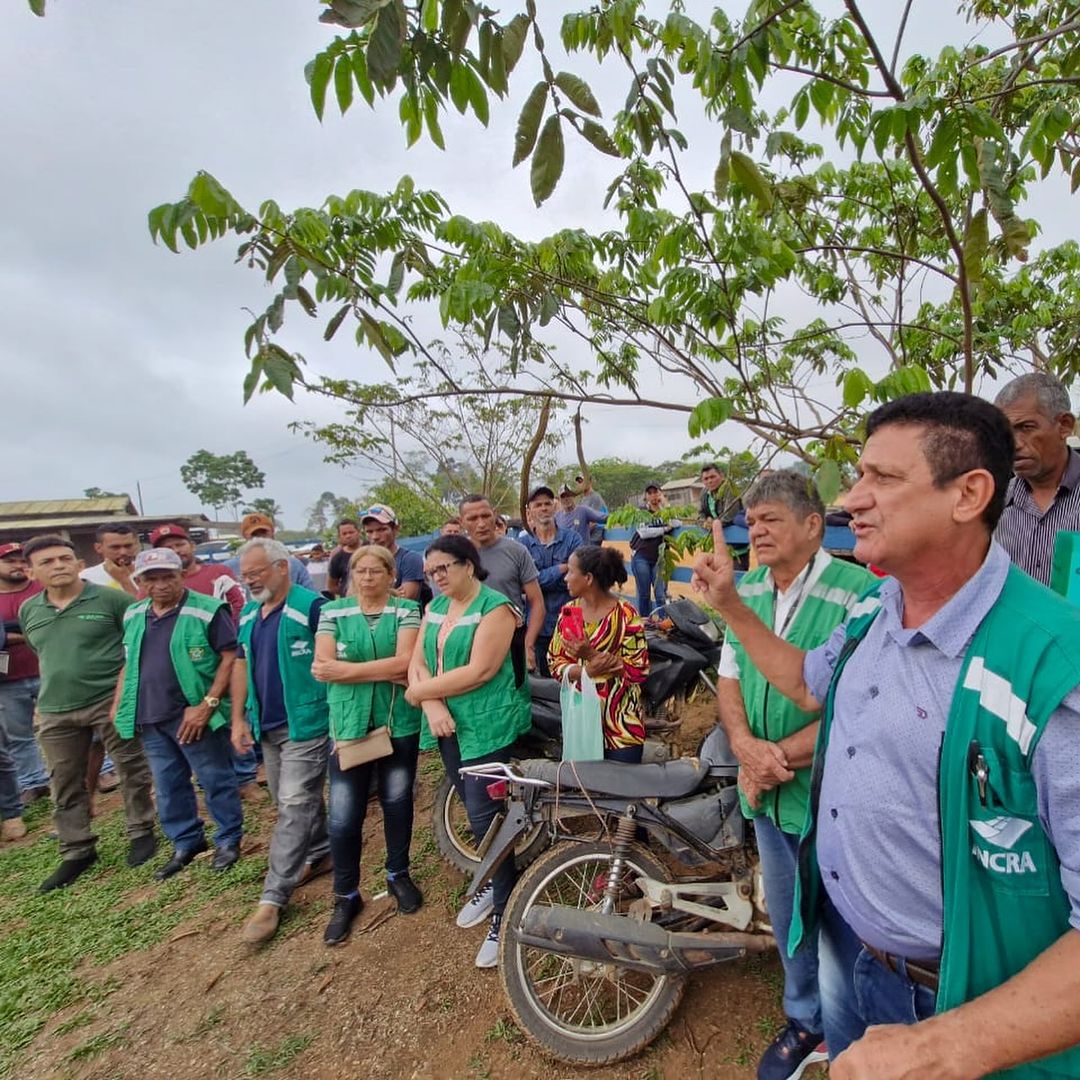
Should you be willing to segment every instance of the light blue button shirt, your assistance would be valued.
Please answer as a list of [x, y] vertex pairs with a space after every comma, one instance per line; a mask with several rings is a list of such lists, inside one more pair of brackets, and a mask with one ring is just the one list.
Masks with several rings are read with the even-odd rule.
[[[964, 657], [975, 631], [1000, 594], [1010, 565], [1006, 552], [994, 542], [981, 568], [936, 614], [916, 630], [902, 627], [903, 595], [896, 579], [887, 579], [880, 588], [881, 611], [847, 663], [839, 679], [818, 807], [817, 855], [825, 888], [840, 914], [862, 940], [882, 950], [916, 960], [932, 960], [940, 955], [942, 932], [941, 844], [937, 791], [937, 765], [945, 726]], [[1039, 815], [1061, 862], [1061, 880], [1072, 904], [1071, 925], [1080, 930], [1080, 691], [1074, 689], [1051, 717], [1033, 756], [1032, 771], [1038, 795]], [[823, 702], [845, 637], [840, 626], [827, 643], [805, 655], [804, 681], [817, 700]]]

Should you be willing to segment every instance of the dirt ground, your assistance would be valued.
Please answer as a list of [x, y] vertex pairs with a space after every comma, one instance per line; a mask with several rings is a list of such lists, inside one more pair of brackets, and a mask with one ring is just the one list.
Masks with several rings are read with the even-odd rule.
[[[759, 1054], [781, 1022], [781, 971], [775, 954], [717, 968], [692, 977], [686, 995], [666, 1033], [639, 1057], [611, 1068], [577, 1069], [546, 1059], [512, 1024], [497, 972], [475, 970], [473, 959], [483, 928], [462, 932], [452, 924], [463, 881], [433, 851], [428, 830], [433, 775], [423, 775], [417, 820], [420, 856], [415, 863], [427, 903], [415, 916], [396, 915], [388, 901], [369, 901], [348, 944], [335, 950], [324, 947], [321, 936], [330, 905], [330, 878], [320, 878], [299, 892], [275, 941], [258, 951], [240, 944], [239, 928], [258, 896], [257, 884], [221, 896], [159, 944], [83, 974], [108, 988], [107, 996], [88, 1008], [85, 1001], [57, 1013], [27, 1049], [17, 1073], [20, 1080], [117, 1080], [183, 1077], [191, 1080], [267, 1075], [302, 1078], [556, 1078], [585, 1075], [601, 1080], [751, 1077]], [[712, 705], [704, 700], [687, 707], [673, 742], [691, 752], [711, 722]], [[381, 857], [381, 824], [376, 804], [372, 804], [364, 863], [374, 882]], [[266, 828], [248, 846], [244, 858], [265, 860]], [[90, 1044], [93, 1055], [78, 1052]]]

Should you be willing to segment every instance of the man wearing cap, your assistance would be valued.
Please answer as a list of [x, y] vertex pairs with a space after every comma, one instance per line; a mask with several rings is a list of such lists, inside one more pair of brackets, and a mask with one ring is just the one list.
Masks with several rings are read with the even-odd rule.
[[[154, 529], [149, 536], [151, 548], [163, 548], [174, 551], [180, 558], [184, 577], [184, 586], [191, 591], [227, 601], [235, 626], [246, 599], [244, 591], [233, 573], [226, 565], [210, 563], [198, 563], [195, 554], [195, 548], [184, 528], [177, 524], [165, 524]], [[145, 580], [138, 592], [139, 599], [144, 599], [148, 594]]]
[[282, 911], [298, 885], [330, 869], [329, 842], [323, 793], [329, 754], [329, 716], [325, 683], [317, 681], [311, 673], [315, 639], [324, 597], [290, 582], [287, 549], [277, 540], [254, 538], [240, 549], [241, 574], [254, 599], [242, 612], [238, 635], [240, 647], [230, 686], [233, 746], [240, 754], [252, 749], [257, 738], [262, 746], [271, 795], [277, 810], [277, 820], [270, 843], [269, 868], [259, 905], [241, 933], [244, 941], [258, 945], [275, 935]]
[[91, 830], [90, 799], [86, 778], [92, 736], [98, 732], [119, 773], [129, 840], [128, 866], [140, 866], [156, 853], [151, 775], [138, 736], [123, 741], [109, 719], [117, 678], [123, 663], [123, 615], [132, 601], [125, 591], [95, 585], [79, 578], [79, 560], [70, 541], [57, 535], [37, 536], [23, 547], [32, 573], [44, 590], [23, 603], [18, 613], [27, 644], [37, 655], [42, 676], [34, 727], [49, 770], [55, 824], [62, 863], [39, 887], [42, 893], [69, 885], [97, 861], [96, 838]]
[[[555, 521], [559, 528], [576, 532], [581, 538], [582, 543], [590, 543], [591, 530], [595, 526], [599, 528], [599, 535], [602, 540], [604, 526], [608, 516], [606, 508], [602, 512], [584, 504], [575, 505], [576, 497], [574, 491], [564, 484], [559, 494], [560, 509], [555, 516]], [[600, 543], [599, 539], [591, 542]]]
[[662, 608], [666, 600], [666, 589], [660, 562], [660, 558], [665, 536], [675, 530], [675, 524], [666, 522], [658, 515], [662, 502], [662, 493], [658, 483], [650, 482], [645, 489], [645, 509], [654, 516], [647, 523], [638, 527], [631, 536], [630, 547], [632, 552], [631, 571], [635, 581], [637, 594], [636, 602], [639, 614], [644, 618], [648, 617], [654, 609], [651, 596], [655, 595], [655, 608]]
[[328, 591], [338, 598], [347, 594], [349, 582], [349, 563], [352, 555], [360, 546], [362, 539], [359, 523], [352, 519], [342, 519], [337, 526], [338, 546], [331, 555], [328, 573]]
[[[579, 475], [574, 479], [578, 487], [579, 504], [607, 517], [608, 509], [605, 500], [593, 487], [591, 477]], [[604, 536], [603, 525], [593, 524], [586, 542], [601, 544]]]
[[213, 870], [228, 870], [239, 858], [243, 813], [229, 746], [227, 691], [237, 648], [236, 630], [226, 600], [191, 590], [180, 553], [160, 545], [137, 555], [133, 576], [148, 598], [129, 606], [124, 614], [125, 667], [120, 671], [111, 714], [120, 737], [127, 740], [139, 735], [153, 775], [161, 827], [173, 846], [173, 855], [153, 876], [161, 882], [179, 872], [208, 848], [191, 778], [193, 772], [203, 791], [207, 808], [216, 825]]
[[[276, 533], [275, 523], [268, 515], [252, 512], [243, 517], [240, 528], [241, 535], [245, 541], [258, 537], [273, 539]], [[314, 586], [308, 569], [302, 560], [290, 554], [289, 559], [289, 573], [291, 582], [314, 591]], [[225, 565], [236, 578], [240, 576], [239, 556], [225, 561]], [[233, 614], [238, 616], [238, 611]]]
[[367, 541], [384, 547], [393, 554], [396, 566], [394, 592], [397, 597], [420, 601], [424, 580], [423, 557], [420, 553], [400, 547], [396, 542], [400, 529], [394, 510], [385, 504], [371, 506], [363, 513], [362, 522]]
[[570, 596], [565, 583], [569, 556], [583, 541], [577, 532], [559, 527], [556, 522], [555, 497], [551, 488], [541, 485], [534, 489], [527, 499], [527, 507], [531, 530], [521, 534], [520, 541], [532, 558], [538, 572], [538, 580], [545, 606], [545, 618], [542, 630], [536, 642], [536, 661], [538, 674], [546, 677], [550, 676], [547, 653], [562, 606], [570, 602]]
[[0, 660], [0, 722], [6, 734], [9, 752], [14, 760], [23, 804], [49, 794], [48, 776], [33, 733], [33, 715], [40, 683], [37, 657], [26, 644], [18, 622], [18, 610], [24, 602], [42, 590], [40, 583], [29, 579], [27, 562], [20, 543], [0, 544], [0, 619], [6, 631], [6, 664]]

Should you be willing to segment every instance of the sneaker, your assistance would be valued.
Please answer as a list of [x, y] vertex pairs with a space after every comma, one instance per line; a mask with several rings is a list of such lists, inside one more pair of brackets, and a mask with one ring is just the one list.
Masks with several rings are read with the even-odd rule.
[[809, 1065], [828, 1061], [826, 1047], [821, 1034], [812, 1034], [791, 1020], [766, 1049], [759, 1063], [757, 1074], [758, 1080], [798, 1080]]
[[387, 889], [396, 899], [399, 912], [403, 914], [412, 914], [419, 910], [423, 902], [423, 897], [420, 891], [406, 870], [387, 879]]
[[460, 911], [456, 919], [456, 925], [460, 928], [469, 928], [480, 924], [491, 914], [493, 907], [493, 886], [489, 883], [476, 894]]
[[330, 947], [344, 943], [350, 935], [352, 925], [363, 907], [363, 902], [360, 896], [356, 894], [351, 896], [336, 896], [332, 915], [324, 933], [324, 943]]
[[475, 964], [477, 968], [487, 969], [496, 967], [498, 962], [499, 944], [502, 915], [496, 912], [491, 917], [489, 930], [476, 955]]

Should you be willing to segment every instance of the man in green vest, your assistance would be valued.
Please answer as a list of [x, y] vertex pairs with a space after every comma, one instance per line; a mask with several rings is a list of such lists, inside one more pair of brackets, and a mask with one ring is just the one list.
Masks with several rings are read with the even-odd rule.
[[857, 558], [892, 574], [858, 603], [825, 645], [806, 651], [779, 637], [739, 598], [722, 535], [714, 554], [698, 557], [694, 577], [773, 688], [807, 711], [822, 708], [788, 949], [793, 951], [820, 922], [819, 981], [831, 1080], [1007, 1076], [1013, 1080], [1080, 1077], [1080, 654], [1080, 610], [1016, 568], [992, 538], [1012, 472], [1014, 444], [1007, 418], [995, 407], [967, 394], [941, 392], [911, 395], [883, 405], [868, 417], [857, 482], [847, 498]]
[[329, 844], [323, 793], [328, 763], [329, 721], [326, 687], [312, 676], [315, 636], [325, 598], [290, 581], [288, 548], [272, 538], [253, 538], [239, 552], [241, 579], [248, 587], [254, 600], [242, 610], [238, 634], [239, 652], [231, 680], [232, 742], [240, 755], [252, 749], [255, 738], [261, 742], [270, 793], [278, 814], [270, 846], [268, 871], [260, 903], [241, 933], [247, 944], [264, 943], [276, 933], [282, 911], [297, 886], [330, 869]]
[[[818, 714], [804, 711], [771, 688], [746, 654], [735, 632], [729, 628], [719, 664], [717, 692], [720, 719], [739, 764], [743, 812], [753, 819], [771, 924], [778, 941], [786, 941], [790, 926], [799, 836], [806, 816], [813, 751], [818, 728]], [[780, 470], [759, 479], [745, 498], [749, 538], [760, 565], [743, 577], [737, 589], [741, 598], [774, 633], [805, 650], [823, 644], [877, 579], [862, 566], [832, 558], [822, 547], [826, 509], [810, 478], [793, 470]], [[814, 935], [791, 956], [783, 950], [785, 1027], [766, 1048], [758, 1067], [758, 1080], [789, 1080], [814, 1062], [826, 1060], [818, 985], [817, 941]]]
[[227, 692], [237, 647], [236, 632], [227, 601], [193, 591], [185, 586], [185, 568], [178, 552], [159, 546], [138, 553], [132, 579], [149, 596], [127, 608], [124, 615], [125, 665], [120, 674], [113, 705], [113, 720], [122, 739], [140, 738], [153, 775], [160, 823], [174, 850], [171, 858], [153, 874], [160, 882], [183, 870], [207, 845], [191, 779], [193, 772], [203, 791], [208, 810], [217, 827], [212, 868], [223, 872], [238, 861], [244, 816], [229, 745]]

